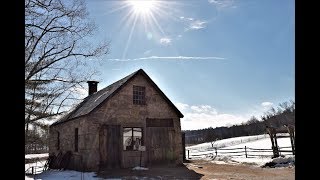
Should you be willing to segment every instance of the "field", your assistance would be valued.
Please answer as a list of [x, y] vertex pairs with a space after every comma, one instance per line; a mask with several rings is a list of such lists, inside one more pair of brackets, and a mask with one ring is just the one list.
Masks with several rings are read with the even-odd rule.
[[[247, 136], [231, 138], [220, 140], [215, 142], [212, 147], [211, 143], [204, 143], [192, 146], [186, 147], [186, 155], [188, 159], [188, 149], [189, 151], [189, 159], [196, 160], [206, 160], [215, 163], [226, 164], [224, 163], [233, 164], [243, 163], [261, 166], [268, 162], [272, 161], [272, 156], [273, 154], [271, 148], [271, 141], [267, 133], [262, 135], [252, 136]], [[281, 150], [291, 151], [291, 143], [289, 138], [278, 138], [278, 145]], [[285, 157], [281, 159], [288, 159], [294, 162], [294, 157], [291, 152], [284, 152], [279, 154], [285, 156]], [[282, 163], [282, 166], [289, 165], [291, 164]], [[217, 155], [215, 149], [217, 147]]]

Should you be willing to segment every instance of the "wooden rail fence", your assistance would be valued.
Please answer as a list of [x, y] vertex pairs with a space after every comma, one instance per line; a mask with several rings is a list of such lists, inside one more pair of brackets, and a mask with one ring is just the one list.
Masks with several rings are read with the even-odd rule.
[[[253, 158], [258, 156], [263, 157], [273, 157], [273, 150], [271, 149], [265, 149], [251, 148], [246, 146], [242, 148], [209, 148], [205, 150], [199, 150], [201, 151], [195, 150], [187, 150], [187, 159], [191, 159], [192, 157], [207, 156], [211, 156], [211, 157], [219, 155], [230, 156], [243, 156], [247, 158]], [[287, 150], [291, 148], [292, 147], [278, 147], [279, 151], [280, 154], [285, 153], [282, 155], [294, 154], [292, 150]]]

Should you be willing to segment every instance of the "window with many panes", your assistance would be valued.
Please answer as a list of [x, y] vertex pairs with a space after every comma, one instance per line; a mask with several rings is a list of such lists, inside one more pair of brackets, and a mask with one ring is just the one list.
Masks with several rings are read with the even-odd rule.
[[145, 97], [145, 87], [141, 86], [133, 86], [133, 104], [145, 105], [146, 104]]
[[139, 148], [139, 146], [143, 146], [144, 145], [143, 138], [143, 133], [142, 128], [130, 128], [126, 127], [124, 128], [123, 129], [123, 150], [130, 150], [137, 151]]

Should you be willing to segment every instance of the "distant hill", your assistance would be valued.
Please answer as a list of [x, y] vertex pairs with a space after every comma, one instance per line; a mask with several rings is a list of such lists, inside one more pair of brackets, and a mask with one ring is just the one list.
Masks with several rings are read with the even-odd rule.
[[240, 125], [234, 125], [230, 127], [222, 127], [212, 128], [212, 127], [204, 129], [194, 130], [185, 130], [185, 138], [186, 144], [197, 144], [207, 142], [234, 137], [257, 135], [261, 134], [266, 133], [266, 126], [278, 128], [284, 125], [295, 125], [295, 103], [292, 101], [286, 102], [280, 104], [276, 111], [273, 107], [262, 116], [261, 120], [259, 120], [253, 116], [247, 122]]

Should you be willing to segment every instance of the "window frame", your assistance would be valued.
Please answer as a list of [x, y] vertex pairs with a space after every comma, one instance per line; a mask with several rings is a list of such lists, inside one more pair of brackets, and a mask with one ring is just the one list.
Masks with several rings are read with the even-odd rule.
[[133, 97], [132, 95], [133, 100], [133, 104], [138, 105], [146, 105], [146, 88], [145, 86], [141, 86], [133, 85]]
[[[130, 137], [131, 137], [132, 140], [134, 136], [134, 128], [139, 128], [141, 129], [141, 133], [140, 146], [144, 146], [144, 128], [142, 127], [123, 127], [123, 129], [122, 127], [123, 133], [125, 128], [130, 128], [132, 132]], [[124, 149], [125, 145], [123, 140], [123, 144], [122, 142], [123, 147], [122, 150], [125, 151], [139, 151], [138, 149], [134, 150], [136, 149]], [[124, 139], [125, 135], [124, 137], [124, 132], [123, 134], [122, 132], [122, 140]], [[133, 146], [133, 144], [131, 141], [131, 146]], [[127, 137], [128, 137], [130, 136], [125, 136]]]

